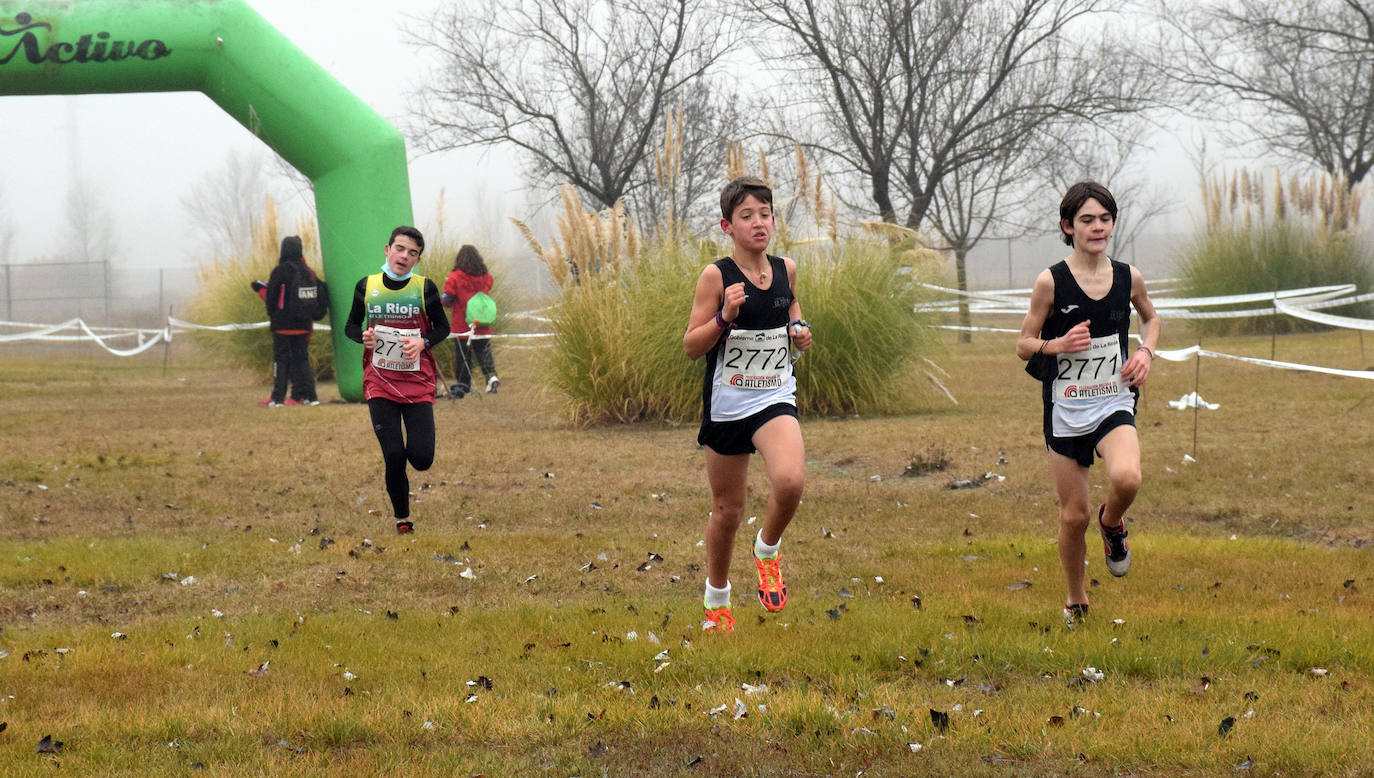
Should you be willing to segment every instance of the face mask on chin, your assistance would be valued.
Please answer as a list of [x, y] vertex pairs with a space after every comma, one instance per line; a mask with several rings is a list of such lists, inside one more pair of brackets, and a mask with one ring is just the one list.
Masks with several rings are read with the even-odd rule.
[[389, 266], [389, 263], [384, 262], [382, 266], [382, 270], [386, 275], [389, 278], [394, 281], [404, 281], [409, 279], [413, 274], [413, 269], [402, 276], [394, 273]]

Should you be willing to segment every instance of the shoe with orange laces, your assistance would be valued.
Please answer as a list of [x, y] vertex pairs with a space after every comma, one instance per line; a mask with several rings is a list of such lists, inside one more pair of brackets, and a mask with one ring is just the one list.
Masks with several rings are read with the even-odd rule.
[[780, 555], [771, 559], [760, 559], [754, 550], [754, 556], [759, 577], [758, 592], [759, 599], [764, 608], [770, 611], [781, 611], [787, 603], [787, 589], [780, 568]]
[[730, 633], [734, 631], [735, 622], [729, 605], [718, 608], [704, 608], [703, 631], [708, 634], [719, 633]]

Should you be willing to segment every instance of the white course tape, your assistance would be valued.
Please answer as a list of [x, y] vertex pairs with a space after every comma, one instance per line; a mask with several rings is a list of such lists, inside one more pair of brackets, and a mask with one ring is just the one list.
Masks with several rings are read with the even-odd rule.
[[78, 319], [77, 322], [80, 328], [88, 335], [90, 339], [102, 348], [113, 355], [122, 357], [138, 355], [164, 340], [171, 341], [171, 334], [169, 330], [160, 331], [151, 338], [145, 341], [141, 332], [139, 334], [140, 345], [131, 349], [116, 349], [106, 344], [105, 340], [116, 337], [116, 335], [101, 336], [92, 331], [84, 322]]
[[[59, 342], [93, 342], [109, 353], [118, 356], [131, 356], [143, 353], [158, 343], [172, 341], [175, 333], [195, 330], [225, 332], [253, 330], [268, 328], [269, 322], [236, 323], [217, 325], [203, 325], [168, 316], [168, 326], [162, 329], [91, 327], [78, 318], [55, 324], [43, 324], [27, 322], [0, 321], [0, 327], [16, 328], [22, 326], [29, 331], [0, 334], [0, 344], [26, 341]], [[505, 339], [520, 340], [552, 337], [554, 333], [509, 333], [501, 334], [469, 335], [470, 340]], [[109, 342], [124, 338], [137, 338], [137, 347], [123, 349], [113, 347]], [[330, 330], [330, 325], [314, 324], [316, 330]], [[78, 330], [81, 334], [61, 334], [68, 330]], [[529, 318], [537, 318], [534, 311], [516, 315], [530, 314]]]
[[1233, 355], [1202, 349], [1196, 345], [1182, 349], [1156, 351], [1156, 357], [1175, 362], [1184, 361], [1197, 355], [1204, 357], [1226, 359], [1251, 364], [1279, 369], [1319, 373], [1339, 376], [1374, 380], [1374, 371], [1364, 370], [1347, 370]]
[[[1338, 284], [1265, 292], [1209, 297], [1183, 298], [1157, 297], [1151, 302], [1169, 320], [1204, 320], [1253, 318], [1280, 315], [1288, 315], [1330, 327], [1374, 331], [1374, 320], [1316, 313], [1316, 309], [1346, 306], [1374, 300], [1374, 293], [1352, 295], [1356, 288], [1354, 284]], [[953, 295], [957, 298], [923, 303], [914, 306], [914, 312], [953, 313], [959, 310], [961, 297], [970, 313], [997, 315], [1023, 315], [1029, 306], [1029, 298], [1019, 298], [1018, 294], [1030, 290], [1002, 290], [970, 292], [924, 283], [924, 287]], [[1269, 307], [1222, 311], [1194, 310], [1200, 308], [1241, 304], [1267, 301]]]
[[72, 319], [62, 323], [50, 325], [43, 325], [14, 322], [0, 322], [6, 326], [26, 326], [39, 328], [32, 331], [0, 335], [0, 342], [14, 342], [26, 340], [35, 340], [44, 339], [56, 333], [69, 328], [75, 327], [79, 319]]
[[[1023, 294], [976, 291], [965, 291], [927, 283], [919, 282], [919, 286], [959, 297], [963, 297], [1005, 305], [1023, 305], [1029, 298], [1029, 289]], [[944, 304], [949, 304], [947, 300]]]
[[[171, 326], [187, 330], [234, 331], [268, 328], [270, 322], [237, 323], [218, 325], [203, 325], [185, 321], [169, 316], [168, 321]], [[322, 329], [326, 329], [328, 325], [317, 325]]]
[[[136, 329], [122, 330], [106, 327], [92, 328], [78, 318], [52, 325], [42, 325], [18, 322], [0, 322], [0, 326], [27, 326], [36, 328], [26, 332], [0, 335], [0, 342], [15, 342], [31, 340], [45, 342], [93, 342], [108, 352], [117, 356], [132, 356], [143, 352], [164, 340], [171, 340], [169, 330]], [[139, 345], [129, 349], [113, 348], [108, 342], [118, 338], [137, 337]], [[69, 329], [76, 329], [85, 334], [67, 335], [56, 334]], [[100, 330], [103, 334], [98, 334], [95, 330]]]
[[[1166, 361], [1181, 362], [1199, 355], [1203, 357], [1226, 359], [1273, 368], [1366, 379], [1374, 379], [1374, 371], [1364, 370], [1347, 370], [1233, 355], [1202, 349], [1197, 346], [1191, 346], [1183, 349], [1169, 350], [1156, 350], [1155, 356]], [[965, 327], [957, 325], [937, 325], [942, 329], [959, 331], [1019, 334], [1020, 330], [984, 327]], [[1139, 335], [1131, 334], [1132, 339], [1139, 340]]]
[[[506, 333], [500, 334], [493, 333], [489, 334], [464, 334], [470, 340], [513, 339], [522, 339], [533, 338], [552, 337], [555, 333]], [[451, 337], [459, 337], [460, 334], [455, 334]]]
[[1019, 334], [1019, 330], [1004, 328], [982, 327], [954, 325], [936, 325], [937, 328], [957, 331], [978, 332], [989, 332], [1002, 333]]
[[1353, 329], [1369, 331], [1374, 331], [1374, 320], [1320, 313], [1307, 307], [1276, 300], [1275, 305], [1278, 310], [1293, 317], [1337, 328]]
[[1311, 303], [1302, 303], [1303, 307], [1311, 309], [1318, 309], [1343, 306], [1367, 302], [1374, 300], [1374, 293], [1367, 293], [1362, 295], [1346, 298], [1339, 298]]
[[1350, 284], [1337, 285], [1302, 288], [1268, 292], [1196, 298], [1160, 298], [1152, 301], [1157, 309], [1191, 308], [1262, 302], [1270, 302], [1298, 298], [1309, 298], [1316, 301], [1353, 294], [1356, 285]]
[[[172, 338], [169, 330], [136, 329], [122, 330], [106, 327], [93, 328], [78, 318], [52, 325], [38, 325], [16, 322], [0, 322], [0, 326], [28, 326], [36, 328], [26, 332], [0, 335], [0, 342], [16, 342], [30, 340], [45, 342], [93, 342], [108, 352], [117, 356], [132, 356], [143, 352], [160, 342]], [[107, 341], [135, 336], [140, 344], [134, 348], [122, 349], [112, 347]], [[64, 335], [56, 334], [69, 329], [79, 329], [84, 335]]]

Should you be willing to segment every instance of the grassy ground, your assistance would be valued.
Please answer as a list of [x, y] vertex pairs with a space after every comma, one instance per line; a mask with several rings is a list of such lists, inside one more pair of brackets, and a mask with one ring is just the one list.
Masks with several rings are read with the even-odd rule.
[[[1091, 556], [1093, 621], [1070, 632], [1058, 620], [1063, 590], [1054, 543], [1055, 506], [1040, 443], [1038, 388], [1014, 360], [1010, 335], [979, 335], [942, 356], [958, 406], [933, 393], [922, 413], [895, 418], [807, 419], [808, 495], [784, 542], [791, 604], [775, 616], [753, 603], [744, 542], [736, 551], [736, 634], [721, 639], [698, 631], [706, 489], [691, 426], [573, 428], [539, 385], [536, 351], [498, 351], [502, 393], [439, 403], [436, 467], [413, 478], [417, 535], [394, 537], [365, 407], [334, 402], [314, 408], [257, 408], [268, 388], [186, 351], [129, 361], [79, 352], [54, 358], [11, 348], [0, 392], [0, 775], [418, 775], [938, 775], [1361, 775], [1374, 763], [1374, 564], [1371, 555], [1374, 383], [1205, 360], [1200, 393], [1221, 409], [1200, 412], [1195, 463], [1193, 413], [1164, 405], [1193, 389], [1195, 364], [1158, 361], [1139, 415], [1146, 483], [1131, 519], [1135, 569], [1117, 581]], [[1277, 358], [1340, 367], [1366, 367], [1354, 333], [1283, 336]], [[1207, 341], [1217, 351], [1269, 357], [1268, 337]], [[65, 743], [58, 754], [35, 753], [45, 734]], [[751, 513], [762, 513], [763, 479], [757, 471]], [[1164, 348], [1190, 345], [1181, 328], [1165, 335]], [[924, 461], [946, 466], [921, 477], [903, 475]]]

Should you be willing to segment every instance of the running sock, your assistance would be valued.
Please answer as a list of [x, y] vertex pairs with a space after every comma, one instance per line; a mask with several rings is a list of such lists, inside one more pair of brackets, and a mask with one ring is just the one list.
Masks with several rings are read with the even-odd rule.
[[1119, 522], [1115, 527], [1109, 528], [1104, 523], [1106, 503], [1102, 503], [1099, 509], [1099, 513], [1098, 520], [1101, 530], [1110, 534], [1117, 534], [1125, 529], [1125, 515], [1121, 517]]
[[711, 585], [708, 579], [705, 585], [705, 591], [703, 603], [705, 608], [712, 609], [729, 606], [731, 597], [731, 585], [727, 580], [727, 585], [723, 588], [717, 588]]
[[769, 560], [776, 558], [779, 554], [781, 539], [775, 544], [770, 546], [762, 540], [761, 529], [756, 535], [754, 543], [754, 552], [758, 559]]

